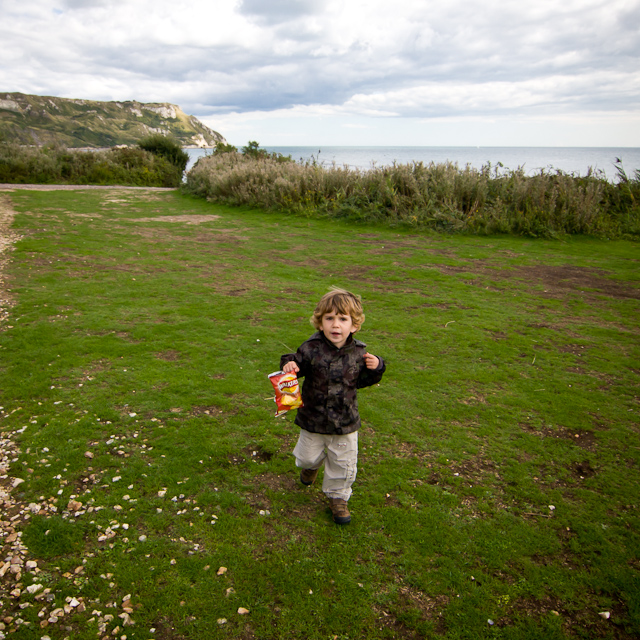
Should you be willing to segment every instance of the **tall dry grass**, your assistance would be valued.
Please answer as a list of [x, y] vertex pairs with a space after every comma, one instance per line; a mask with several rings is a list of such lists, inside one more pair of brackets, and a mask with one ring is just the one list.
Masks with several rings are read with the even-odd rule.
[[308, 163], [285, 162], [274, 157], [254, 157], [232, 152], [217, 154], [201, 159], [187, 175], [186, 190], [215, 202], [308, 214], [338, 217], [480, 234], [506, 233], [544, 237], [572, 234], [586, 234], [611, 237], [640, 235], [640, 174], [629, 179], [619, 167], [620, 179], [617, 184], [609, 183], [601, 174], [590, 172], [583, 177], [546, 170], [528, 177], [522, 169], [508, 170], [487, 165], [479, 169], [450, 163], [426, 164], [419, 162], [362, 170]]

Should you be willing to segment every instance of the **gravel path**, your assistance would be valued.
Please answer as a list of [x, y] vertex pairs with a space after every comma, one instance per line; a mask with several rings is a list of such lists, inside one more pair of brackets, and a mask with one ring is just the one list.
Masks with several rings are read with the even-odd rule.
[[16, 232], [11, 229], [12, 224], [15, 213], [12, 207], [10, 199], [7, 195], [0, 194], [0, 331], [3, 331], [3, 326], [8, 317], [8, 311], [12, 304], [12, 299], [7, 288], [5, 272], [5, 268], [9, 260], [10, 253], [13, 249], [13, 245], [20, 237]]

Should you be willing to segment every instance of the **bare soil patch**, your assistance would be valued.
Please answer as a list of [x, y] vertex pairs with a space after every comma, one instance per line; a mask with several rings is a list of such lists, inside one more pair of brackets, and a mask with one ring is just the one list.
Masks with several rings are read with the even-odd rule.
[[154, 187], [126, 186], [92, 185], [57, 185], [35, 184], [16, 184], [0, 183], [0, 191], [30, 190], [37, 191], [72, 190], [109, 190], [113, 191], [124, 190], [163, 191], [176, 191], [176, 188]]
[[189, 214], [187, 215], [163, 216], [139, 218], [135, 219], [136, 222], [161, 222], [178, 223], [190, 225], [197, 225], [202, 223], [211, 222], [219, 219], [221, 217], [217, 215], [199, 215]]
[[[564, 299], [569, 292], [576, 292], [589, 299], [595, 299], [599, 294], [618, 299], [640, 299], [640, 287], [635, 287], [630, 283], [614, 280], [608, 277], [606, 270], [584, 267], [578, 267], [567, 265], [558, 266], [540, 265], [523, 265], [508, 269], [501, 269], [490, 265], [489, 261], [475, 261], [472, 265], [458, 266], [432, 264], [427, 266], [444, 274], [469, 274], [485, 276], [495, 281], [517, 280], [543, 288], [537, 293], [543, 298]], [[485, 280], [469, 280], [468, 284], [486, 285]]]

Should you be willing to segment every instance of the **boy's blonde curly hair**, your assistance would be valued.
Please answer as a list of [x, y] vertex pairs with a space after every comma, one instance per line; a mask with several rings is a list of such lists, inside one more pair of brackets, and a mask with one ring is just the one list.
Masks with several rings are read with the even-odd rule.
[[360, 329], [365, 320], [365, 317], [360, 296], [343, 289], [332, 287], [330, 291], [323, 296], [316, 307], [310, 321], [317, 331], [322, 329], [322, 318], [326, 313], [334, 312], [339, 314], [351, 316], [354, 327], [356, 331]]

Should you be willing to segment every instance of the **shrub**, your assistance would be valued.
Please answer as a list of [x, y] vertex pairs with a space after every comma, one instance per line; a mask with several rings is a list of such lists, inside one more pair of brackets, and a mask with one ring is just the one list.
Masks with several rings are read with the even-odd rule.
[[230, 144], [225, 143], [218, 141], [215, 146], [214, 153], [219, 155], [225, 153], [237, 153], [238, 149], [234, 146]]
[[241, 153], [221, 153], [201, 159], [187, 175], [186, 189], [195, 194], [219, 202], [295, 212], [310, 215], [322, 215], [479, 234], [508, 233], [538, 237], [552, 237], [569, 234], [588, 234], [611, 237], [640, 235], [640, 171], [631, 179], [622, 172], [616, 184], [609, 183], [601, 174], [589, 173], [582, 177], [546, 170], [528, 177], [522, 169], [504, 171], [502, 166], [460, 167], [454, 163], [428, 164], [418, 162], [363, 171], [344, 167], [324, 167], [315, 162], [295, 163], [289, 157], [287, 163], [250, 142]]
[[153, 154], [164, 158], [180, 169], [181, 173], [185, 170], [189, 160], [189, 156], [182, 148], [181, 143], [174, 138], [160, 134], [152, 134], [142, 139], [138, 144], [139, 147]]
[[40, 184], [92, 184], [178, 187], [182, 181], [182, 170], [164, 158], [153, 154], [140, 148], [117, 148], [105, 151], [90, 151], [70, 150], [60, 146], [34, 147], [25, 147], [12, 143], [0, 143], [0, 182], [19, 184], [31, 183]]

